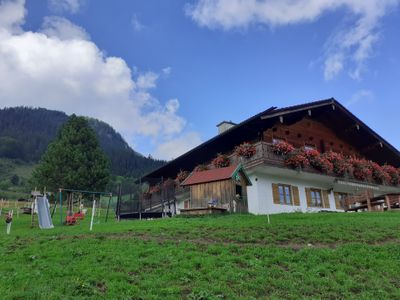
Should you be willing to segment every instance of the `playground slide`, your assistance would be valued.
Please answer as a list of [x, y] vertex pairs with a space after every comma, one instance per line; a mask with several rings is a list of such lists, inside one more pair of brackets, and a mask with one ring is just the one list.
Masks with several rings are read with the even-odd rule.
[[40, 197], [37, 197], [37, 207], [38, 213], [39, 227], [42, 229], [47, 229], [54, 228], [51, 217], [50, 213], [50, 209], [48, 200], [46, 196], [42, 197], [38, 196]]

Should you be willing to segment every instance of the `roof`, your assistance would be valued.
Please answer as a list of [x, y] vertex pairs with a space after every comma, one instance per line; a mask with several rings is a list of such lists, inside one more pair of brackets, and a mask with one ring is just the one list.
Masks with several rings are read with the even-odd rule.
[[226, 180], [234, 178], [240, 171], [243, 174], [248, 184], [251, 185], [251, 183], [243, 169], [241, 165], [232, 165], [232, 166], [221, 168], [214, 169], [203, 171], [198, 171], [191, 173], [185, 181], [180, 185], [187, 186], [204, 183]]
[[256, 141], [262, 139], [262, 133], [266, 130], [274, 126], [279, 119], [283, 118], [286, 124], [293, 124], [310, 114], [312, 118], [322, 123], [326, 126], [334, 130], [338, 137], [352, 145], [363, 153], [367, 158], [382, 164], [387, 163], [400, 168], [400, 155], [399, 151], [355, 116], [334, 98], [321, 100], [283, 108], [272, 107], [260, 113], [255, 115], [219, 134], [175, 159], [158, 169], [145, 176], [148, 177], [175, 177], [179, 170], [191, 170], [197, 165], [207, 162], [214, 158], [217, 153], [225, 153], [230, 151], [236, 146], [246, 141]]

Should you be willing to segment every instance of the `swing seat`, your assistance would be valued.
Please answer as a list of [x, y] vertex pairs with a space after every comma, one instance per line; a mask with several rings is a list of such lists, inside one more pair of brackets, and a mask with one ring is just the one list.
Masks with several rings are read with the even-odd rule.
[[74, 215], [72, 216], [66, 216], [66, 225], [75, 225], [77, 221], [77, 219]]

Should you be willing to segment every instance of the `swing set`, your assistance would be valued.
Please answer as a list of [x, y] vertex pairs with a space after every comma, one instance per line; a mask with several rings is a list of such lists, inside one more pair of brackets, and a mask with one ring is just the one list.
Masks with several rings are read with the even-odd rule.
[[[108, 220], [109, 211], [112, 197], [112, 193], [88, 191], [80, 190], [59, 188], [59, 202], [60, 224], [63, 225], [70, 225], [70, 226], [78, 224], [82, 220], [84, 219], [88, 211], [88, 208], [85, 208], [85, 201], [91, 201], [92, 207], [90, 225], [90, 230], [92, 232], [95, 215], [97, 214], [98, 223], [100, 223], [100, 218], [102, 209], [101, 206], [101, 196], [108, 196], [108, 202], [106, 211], [105, 222], [109, 221]], [[63, 193], [66, 194], [66, 198], [64, 200], [67, 204], [67, 214], [64, 222], [63, 213]], [[52, 214], [53, 215], [56, 209], [57, 203], [55, 202]]]

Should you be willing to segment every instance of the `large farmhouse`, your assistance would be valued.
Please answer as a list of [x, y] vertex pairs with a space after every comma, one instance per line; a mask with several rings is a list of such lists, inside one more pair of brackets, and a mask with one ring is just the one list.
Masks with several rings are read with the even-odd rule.
[[[233, 211], [239, 206], [241, 212], [246, 211], [257, 214], [303, 211], [343, 211], [347, 199], [359, 199], [346, 209], [358, 208], [375, 209], [386, 209], [398, 204], [400, 189], [400, 152], [355, 116], [337, 101], [330, 99], [284, 108], [272, 107], [238, 124], [223, 122], [218, 125], [219, 134], [146, 176], [150, 178], [178, 178], [179, 183], [174, 200], [174, 211], [208, 205], [211, 200], [214, 205]], [[234, 176], [232, 170], [243, 170], [241, 177]], [[217, 184], [221, 179], [226, 181], [222, 184]], [[226, 199], [227, 195], [235, 199]], [[369, 201], [364, 201], [362, 195]]]

